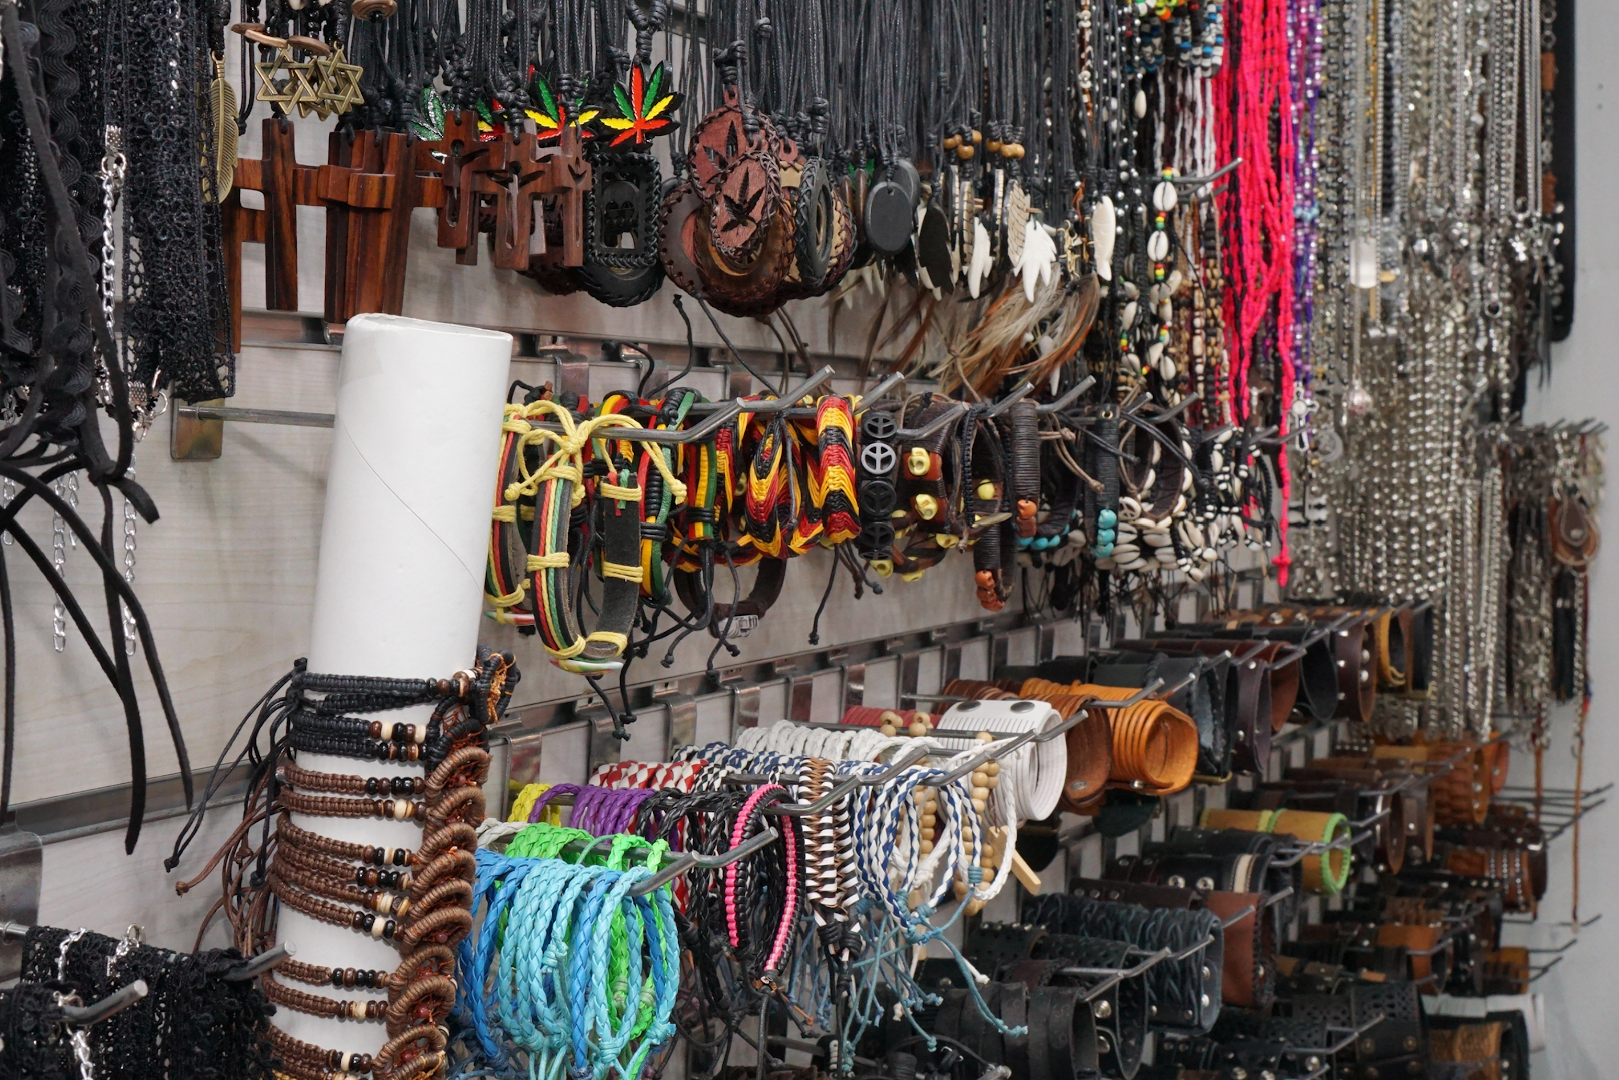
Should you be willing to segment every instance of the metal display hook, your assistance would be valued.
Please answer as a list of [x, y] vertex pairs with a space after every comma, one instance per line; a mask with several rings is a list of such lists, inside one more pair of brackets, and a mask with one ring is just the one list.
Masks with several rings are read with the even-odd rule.
[[1070, 407], [1081, 395], [1095, 384], [1095, 376], [1087, 376], [1052, 402], [1037, 405], [1036, 410], [1038, 415], [1051, 415]]
[[[293, 944], [284, 942], [276, 945], [252, 957], [229, 969], [218, 977], [226, 981], [247, 981], [279, 966], [286, 960], [294, 956], [297, 950]], [[27, 925], [13, 921], [0, 922], [0, 939], [26, 936], [33, 928]]]
[[1360, 617], [1359, 612], [1348, 612], [1326, 625], [1316, 628], [1306, 635], [1296, 644], [1300, 647], [1306, 649], [1325, 639], [1345, 626], [1350, 622]]
[[1147, 418], [1149, 422], [1164, 422], [1175, 418], [1193, 404], [1201, 400], [1200, 392], [1192, 391], [1181, 398], [1179, 402], [1167, 410]]
[[998, 402], [986, 409], [983, 415], [991, 418], [1000, 416], [1014, 404], [1029, 396], [1035, 388], [1032, 382], [1024, 382]]
[[955, 401], [950, 408], [930, 422], [917, 429], [902, 428], [895, 430], [893, 439], [921, 440], [932, 436], [957, 420], [968, 411], [969, 406], [965, 402]]
[[94, 1003], [86, 1006], [68, 1005], [61, 1006], [62, 1014], [67, 1023], [79, 1027], [86, 1027], [108, 1018], [146, 997], [149, 991], [145, 980], [137, 980]]
[[1165, 960], [1170, 958], [1172, 954], [1170, 949], [1164, 948], [1146, 955], [1146, 959], [1134, 967], [1126, 969], [1113, 968], [1075, 967], [1061, 969], [1060, 974], [1069, 977], [1081, 977], [1102, 976], [1102, 981], [1086, 989], [1080, 999], [1089, 1002], [1126, 978], [1134, 978], [1144, 973]]
[[1244, 920], [1256, 913], [1261, 905], [1255, 903], [1250, 905], [1226, 919], [1222, 919], [1222, 930], [1229, 930]]
[[767, 826], [759, 833], [726, 852], [711, 856], [687, 852], [681, 855], [646, 879], [631, 887], [629, 893], [635, 896], [646, 896], [695, 867], [712, 869], [724, 867], [765, 848], [780, 836], [774, 828]]
[[[905, 373], [895, 372], [887, 376], [876, 385], [868, 395], [861, 396], [858, 408], [851, 408], [852, 413], [861, 413], [870, 408], [895, 388], [906, 381]], [[800, 407], [795, 405], [785, 410], [785, 415], [791, 419], [813, 419], [817, 414], [817, 409], [809, 407]], [[789, 400], [796, 403], [804, 395], [800, 393]]]
[[1290, 897], [1294, 894], [1295, 890], [1294, 886], [1290, 885], [1268, 896], [1262, 901], [1261, 906], [1268, 909], [1270, 907]]
[[[910, 748], [880, 773], [873, 776], [854, 776], [840, 782], [826, 795], [809, 804], [780, 804], [766, 808], [763, 812], [768, 815], [783, 816], [805, 816], [819, 812], [856, 788], [877, 786], [886, 782], [931, 753], [936, 752], [936, 748], [924, 745]], [[778, 782], [772, 777], [738, 772], [727, 775], [724, 779], [725, 783], [758, 785]], [[871, 730], [851, 724], [849, 730]]]
[[1302, 1055], [1318, 1055], [1330, 1057], [1348, 1048], [1384, 1019], [1384, 1014], [1378, 1013], [1365, 1023], [1355, 1028], [1347, 1028], [1329, 1025], [1325, 1029], [1328, 1033], [1337, 1032], [1347, 1032], [1346, 1036], [1332, 1047], [1288, 1047], [1289, 1052]]
[[808, 804], [780, 804], [766, 808], [765, 814], [796, 817], [812, 815], [820, 812], [857, 788], [881, 785], [935, 751], [932, 747], [921, 746], [910, 748], [881, 773], [871, 777], [854, 776], [838, 783], [825, 795]]
[[292, 943], [282, 942], [244, 961], [221, 976], [224, 980], [233, 982], [248, 981], [276, 968], [296, 954], [296, 948]]
[[1198, 664], [1173, 685], [1158, 691], [1155, 696], [1161, 700], [1165, 700], [1192, 684], [1206, 673], [1213, 666], [1223, 661], [1231, 659], [1233, 655], [1229, 649], [1221, 652], [1198, 658]]
[[1079, 724], [1085, 717], [1086, 708], [1122, 708], [1134, 705], [1162, 686], [1164, 680], [1154, 678], [1147, 687], [1121, 702], [1089, 702], [1068, 719], [1053, 727], [1040, 731], [1033, 729], [1020, 733], [1006, 740], [993, 743], [981, 753], [942, 776], [921, 781], [921, 786], [941, 787], [970, 774], [983, 765], [1000, 758], [1030, 742], [1047, 742], [1058, 737]]

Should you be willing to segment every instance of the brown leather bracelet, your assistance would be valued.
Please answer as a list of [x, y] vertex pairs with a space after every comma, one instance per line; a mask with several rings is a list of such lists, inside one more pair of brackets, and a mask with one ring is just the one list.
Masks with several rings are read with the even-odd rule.
[[[1222, 990], [1223, 1001], [1228, 1004], [1257, 1009], [1267, 1008], [1275, 997], [1276, 949], [1275, 920], [1264, 916], [1265, 893], [1211, 891], [1204, 895], [1205, 906], [1225, 920]], [[1245, 910], [1246, 915], [1234, 922], [1229, 921]]]
[[[1106, 710], [1112, 733], [1112, 763], [1109, 782], [1112, 786], [1154, 795], [1163, 795], [1183, 790], [1191, 783], [1197, 766], [1198, 732], [1191, 718], [1164, 702], [1150, 697], [1124, 708]], [[1117, 701], [1131, 698], [1136, 690], [1079, 683], [1074, 692], [1096, 699]]]
[[1065, 684], [1037, 678], [1022, 681], [1019, 692], [1023, 697], [1046, 701], [1066, 720], [1083, 709], [1084, 717], [1066, 733], [1067, 772], [1059, 805], [1062, 810], [1087, 816], [1095, 816], [1105, 797], [1107, 782], [1112, 771], [1113, 739], [1111, 721], [1105, 710], [1093, 710], [1084, 708], [1096, 695], [1080, 690], [1076, 684]]

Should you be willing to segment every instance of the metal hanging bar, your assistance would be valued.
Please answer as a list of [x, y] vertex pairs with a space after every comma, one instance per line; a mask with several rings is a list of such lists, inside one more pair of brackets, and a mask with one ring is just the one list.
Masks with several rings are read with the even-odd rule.
[[1192, 404], [1201, 400], [1201, 392], [1193, 391], [1183, 396], [1180, 401], [1166, 411], [1147, 418], [1148, 422], [1164, 422], [1175, 418]]
[[894, 439], [923, 440], [935, 434], [957, 420], [968, 411], [968, 403], [955, 401], [950, 408], [930, 422], [917, 429], [900, 428], [894, 432]]
[[783, 816], [806, 816], [820, 812], [857, 788], [876, 786], [884, 783], [904, 770], [916, 764], [935, 749], [931, 747], [923, 746], [910, 749], [881, 773], [870, 777], [853, 776], [837, 784], [825, 795], [808, 804], [780, 804], [766, 808], [765, 813]]
[[999, 401], [986, 409], [983, 415], [987, 417], [998, 417], [1013, 405], [1027, 397], [1036, 389], [1032, 383], [1025, 381]]
[[249, 408], [189, 404], [175, 406], [176, 416], [185, 419], [203, 421], [218, 421], [303, 427], [332, 428], [335, 422], [335, 414]]
[[1102, 976], [1102, 981], [1086, 989], [1080, 998], [1087, 1003], [1125, 979], [1139, 976], [1171, 956], [1171, 950], [1164, 948], [1147, 955], [1143, 962], [1130, 969], [1082, 967], [1065, 968], [1061, 970], [1060, 974], [1071, 977]]
[[1288, 885], [1283, 889], [1271, 894], [1264, 899], [1261, 906], [1268, 908], [1293, 895], [1295, 891], [1294, 886]]
[[1260, 905], [1256, 904], [1250, 904], [1246, 908], [1227, 919], [1222, 920], [1222, 930], [1229, 930], [1245, 919], [1256, 913]]

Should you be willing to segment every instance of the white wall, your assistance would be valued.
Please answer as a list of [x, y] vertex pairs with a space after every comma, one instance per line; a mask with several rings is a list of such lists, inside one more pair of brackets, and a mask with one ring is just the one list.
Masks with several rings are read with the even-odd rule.
[[[1619, 35], [1608, 4], [1581, 3], [1576, 48], [1578, 242], [1574, 323], [1570, 338], [1554, 347], [1550, 386], [1532, 389], [1526, 411], [1529, 422], [1595, 416], [1619, 432], [1619, 382], [1614, 373], [1614, 342], [1619, 339], [1619, 215], [1613, 211], [1619, 196], [1619, 73], [1612, 65]], [[1603, 919], [1580, 933], [1580, 942], [1535, 986], [1547, 996], [1548, 1051], [1533, 1062], [1535, 1080], [1572, 1080], [1615, 1075], [1619, 1048], [1619, 805], [1608, 805], [1587, 817], [1581, 843], [1580, 914], [1582, 922], [1601, 912]], [[1619, 777], [1619, 733], [1614, 726], [1619, 645], [1619, 492], [1610, 482], [1600, 521], [1608, 546], [1596, 562], [1590, 582], [1590, 669], [1594, 695], [1587, 731], [1584, 778], [1588, 789]], [[1552, 847], [1550, 881], [1539, 924], [1515, 939], [1539, 947], [1557, 947], [1570, 940], [1569, 928], [1551, 925], [1570, 918], [1572, 842], [1567, 834]], [[1575, 768], [1570, 752], [1576, 709], [1559, 710], [1552, 723], [1553, 747], [1546, 757], [1546, 784], [1572, 788]], [[1532, 783], [1532, 759], [1514, 756], [1515, 783]]]

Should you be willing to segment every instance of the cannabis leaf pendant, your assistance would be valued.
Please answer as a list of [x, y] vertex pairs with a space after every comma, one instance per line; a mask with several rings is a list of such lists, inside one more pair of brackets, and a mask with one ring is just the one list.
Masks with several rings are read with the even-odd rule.
[[532, 79], [530, 97], [538, 105], [524, 108], [524, 113], [536, 123], [538, 144], [542, 146], [556, 145], [560, 140], [564, 129], [571, 124], [578, 127], [581, 140], [592, 138], [595, 130], [589, 126], [599, 115], [599, 109], [585, 105], [582, 100], [574, 103], [571, 117], [568, 103], [559, 102], [547, 81], [536, 73]]
[[613, 93], [618, 112], [616, 116], [600, 115], [595, 122], [614, 135], [610, 145], [617, 146], [633, 139], [635, 145], [641, 145], [651, 138], [671, 133], [679, 127], [678, 123], [666, 114], [679, 108], [684, 96], [674, 92], [664, 93], [669, 80], [664, 65], [660, 62], [647, 77], [638, 63], [631, 68], [628, 88], [613, 84]]

